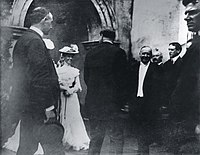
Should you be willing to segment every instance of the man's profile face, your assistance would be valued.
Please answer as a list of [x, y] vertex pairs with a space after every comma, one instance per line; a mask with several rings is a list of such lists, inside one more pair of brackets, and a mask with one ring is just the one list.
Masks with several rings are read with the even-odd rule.
[[145, 47], [141, 49], [139, 55], [142, 63], [147, 64], [150, 60], [152, 56], [151, 49], [152, 48], [146, 47]]
[[198, 32], [200, 29], [200, 2], [195, 4], [191, 3], [187, 4], [186, 6], [185, 13], [186, 17], [185, 19], [187, 23], [188, 29], [189, 31], [194, 32]]
[[169, 45], [168, 49], [170, 58], [173, 58], [179, 55], [180, 51], [176, 49], [176, 47], [172, 45]]
[[52, 28], [53, 17], [51, 13], [50, 13], [43, 19], [42, 23], [42, 27], [43, 25], [42, 30], [45, 35], [48, 35], [50, 31]]

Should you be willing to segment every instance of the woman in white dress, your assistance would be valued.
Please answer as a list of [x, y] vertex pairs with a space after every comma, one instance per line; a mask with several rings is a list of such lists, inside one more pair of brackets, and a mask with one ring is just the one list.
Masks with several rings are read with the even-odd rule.
[[64, 63], [60, 66], [57, 69], [61, 91], [61, 107], [60, 118], [61, 122], [64, 127], [65, 130], [63, 140], [63, 144], [72, 146], [74, 150], [81, 150], [81, 149], [85, 150], [89, 148], [89, 144], [90, 140], [86, 131], [86, 130], [80, 111], [80, 106], [78, 98], [77, 92], [82, 90], [80, 83], [79, 74], [80, 74], [78, 69], [71, 66], [71, 62], [74, 55], [78, 53], [78, 46], [73, 44], [69, 47], [66, 46], [59, 50], [61, 53], [61, 59], [64, 59]]

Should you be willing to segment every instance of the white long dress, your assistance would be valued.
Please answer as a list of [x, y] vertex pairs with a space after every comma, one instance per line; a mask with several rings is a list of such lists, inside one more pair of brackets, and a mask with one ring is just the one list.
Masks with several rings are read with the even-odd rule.
[[[9, 138], [7, 142], [4, 144], [3, 148], [5, 148], [12, 151], [17, 152], [19, 146], [20, 132], [20, 122], [19, 122], [15, 130], [15, 132], [13, 136]], [[38, 149], [35, 153], [35, 155], [39, 155], [44, 154], [42, 147], [39, 142]]]
[[86, 131], [86, 130], [80, 111], [80, 107], [78, 98], [77, 91], [81, 91], [81, 87], [79, 77], [79, 70], [73, 67], [66, 64], [65, 64], [61, 67], [57, 68], [58, 78], [59, 76], [59, 81], [62, 86], [61, 88], [65, 90], [61, 92], [61, 111], [60, 116], [62, 125], [63, 125], [65, 130], [63, 140], [63, 145], [67, 144], [71, 146], [76, 150], [84, 149], [88, 149], [90, 140]]

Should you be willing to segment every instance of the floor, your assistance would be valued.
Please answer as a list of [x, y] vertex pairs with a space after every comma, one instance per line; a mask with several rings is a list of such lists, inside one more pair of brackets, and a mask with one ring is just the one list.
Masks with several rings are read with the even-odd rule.
[[[130, 137], [126, 137], [125, 140], [123, 155], [136, 155], [137, 148], [137, 144], [136, 139], [133, 139], [135, 138], [128, 136]], [[168, 153], [161, 152], [160, 148], [154, 147], [156, 148], [152, 147], [151, 148], [151, 155], [172, 155]], [[68, 150], [66, 150], [66, 155], [87, 155], [87, 151], [74, 151], [70, 149]], [[109, 151], [108, 144], [108, 138], [106, 137], [104, 141], [103, 147], [102, 148], [101, 155], [107, 155]], [[16, 155], [16, 153], [8, 150], [4, 149], [1, 154], [4, 155]]]
[[[137, 143], [136, 139], [131, 133], [129, 128], [125, 127], [124, 134], [125, 140], [123, 152], [123, 155], [136, 155], [137, 149]], [[101, 152], [101, 155], [107, 155], [109, 151], [109, 140], [107, 136], [106, 136], [104, 140]], [[151, 155], [171, 155], [168, 153], [163, 153], [165, 152], [161, 151], [161, 148], [157, 147], [153, 146], [155, 147], [151, 147]], [[66, 150], [66, 155], [87, 155], [87, 151], [82, 150], [80, 151], [75, 151], [71, 149], [67, 149], [69, 150]], [[16, 155], [16, 153], [6, 149], [2, 149], [4, 150], [1, 150], [1, 155]], [[89, 130], [88, 126], [88, 122], [87, 121], [85, 122], [87, 130]]]

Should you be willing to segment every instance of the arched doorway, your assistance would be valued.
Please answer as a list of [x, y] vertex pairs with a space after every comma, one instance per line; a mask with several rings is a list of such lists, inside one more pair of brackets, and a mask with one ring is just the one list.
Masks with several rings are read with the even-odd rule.
[[[25, 18], [28, 12], [31, 8], [32, 5], [33, 7], [33, 3], [39, 6], [40, 5], [41, 7], [41, 3], [44, 6], [50, 6], [54, 5], [55, 6], [61, 4], [72, 3], [81, 4], [83, 4], [79, 6], [87, 6], [81, 9], [85, 10], [85, 8], [89, 8], [88, 12], [91, 8], [95, 8], [97, 14], [96, 15], [100, 20], [102, 28], [107, 26], [112, 27], [115, 29], [117, 29], [118, 25], [116, 19], [115, 14], [113, 10], [112, 5], [113, 5], [111, 1], [101, 0], [57, 0], [50, 0], [52, 1], [44, 0], [39, 0], [41, 1], [35, 0], [15, 0], [13, 3], [12, 10], [11, 25], [23, 27], [25, 22]], [[93, 33], [89, 33], [89, 39], [92, 40], [95, 32]], [[52, 10], [56, 10], [56, 9], [60, 10], [57, 8], [52, 8]]]
[[73, 43], [77, 44], [79, 47], [80, 54], [74, 58], [73, 65], [80, 69], [81, 83], [83, 88], [83, 92], [79, 94], [81, 104], [84, 104], [84, 100], [86, 93], [86, 87], [83, 78], [83, 67], [85, 56], [87, 51], [85, 51], [81, 42], [95, 40], [99, 39], [99, 32], [101, 28], [107, 26], [111, 27], [116, 28], [116, 22], [114, 12], [109, 4], [103, 0], [50, 0], [52, 1], [46, 0], [16, 0], [13, 5], [12, 21], [11, 25], [19, 26], [24, 27], [29, 27], [29, 23], [27, 17], [33, 8], [38, 6], [42, 6], [46, 7], [50, 9], [54, 16], [54, 22], [53, 29], [48, 37], [54, 41], [55, 45], [55, 49], [50, 52], [52, 57], [56, 62], [59, 58], [59, 54], [58, 50], [64, 46]]

